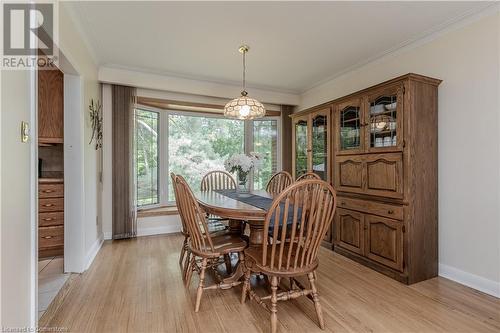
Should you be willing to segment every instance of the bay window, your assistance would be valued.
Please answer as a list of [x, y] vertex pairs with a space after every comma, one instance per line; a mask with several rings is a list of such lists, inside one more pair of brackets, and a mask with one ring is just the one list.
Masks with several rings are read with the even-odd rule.
[[202, 176], [211, 170], [224, 170], [224, 161], [232, 155], [239, 153], [248, 153], [252, 151], [261, 153], [264, 159], [262, 168], [254, 173], [252, 183], [254, 189], [265, 189], [266, 181], [280, 168], [279, 149], [279, 118], [270, 117], [251, 121], [236, 120], [226, 118], [221, 115], [199, 114], [194, 112], [155, 110], [141, 107], [136, 109], [136, 144], [137, 194], [138, 207], [155, 206], [174, 204], [175, 199], [173, 189], [170, 183], [170, 172], [182, 175], [186, 180], [193, 190], [198, 190]]

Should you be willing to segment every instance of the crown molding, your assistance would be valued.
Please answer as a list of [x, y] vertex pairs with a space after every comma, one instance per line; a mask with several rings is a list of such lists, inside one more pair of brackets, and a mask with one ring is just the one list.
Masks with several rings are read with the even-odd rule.
[[395, 46], [344, 69], [319, 81], [303, 90], [300, 93], [301, 96], [306, 93], [330, 81], [332, 81], [344, 75], [355, 71], [369, 64], [386, 59], [428, 43], [448, 33], [459, 29], [490, 15], [494, 14], [500, 11], [500, 2], [488, 2], [486, 5], [473, 9], [442, 23], [437, 26], [427, 30], [414, 38], [409, 39]]
[[[126, 70], [145, 73], [159, 75], [176, 78], [183, 79], [205, 82], [209, 83], [220, 84], [239, 87], [240, 92], [242, 88], [241, 86], [242, 82], [233, 80], [219, 79], [213, 77], [209, 77], [198, 75], [193, 75], [167, 71], [161, 70], [155, 70], [150, 68], [146, 68], [130, 66], [126, 66], [118, 64], [112, 63], [104, 63], [100, 65], [103, 67]], [[250, 90], [264, 90], [279, 93], [297, 95], [301, 94], [299, 90], [295, 90], [282, 88], [278, 88], [270, 86], [257, 84], [259, 85], [252, 84], [246, 83], [246, 88]], [[252, 91], [248, 92], [252, 94]]]
[[[103, 83], [118, 84], [133, 86], [139, 88], [164, 91], [229, 99], [239, 96], [241, 91], [241, 86], [208, 81], [190, 79], [173, 76], [163, 75], [128, 69], [104, 66], [100, 66], [98, 73], [98, 80]], [[286, 105], [298, 105], [301, 97], [297, 94], [273, 91], [265, 89], [253, 88], [250, 95], [263, 103]]]

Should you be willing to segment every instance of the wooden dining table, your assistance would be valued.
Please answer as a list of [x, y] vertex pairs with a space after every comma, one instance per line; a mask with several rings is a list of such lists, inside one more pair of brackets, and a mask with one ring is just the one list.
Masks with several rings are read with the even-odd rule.
[[[241, 201], [236, 198], [231, 198], [221, 193], [212, 190], [195, 192], [195, 196], [201, 208], [207, 213], [229, 219], [229, 229], [236, 233], [241, 232], [241, 226], [244, 220], [249, 224], [249, 246], [257, 246], [262, 245], [264, 234], [264, 220], [268, 210], [259, 208]], [[251, 191], [250, 194], [273, 199], [273, 194], [261, 190], [259, 191]]]
[[[266, 235], [264, 231], [264, 220], [268, 210], [259, 208], [241, 201], [236, 198], [232, 198], [212, 190], [206, 191], [199, 191], [194, 194], [201, 208], [207, 213], [229, 219], [229, 229], [236, 234], [241, 234], [242, 230], [242, 225], [244, 221], [249, 224], [249, 246], [261, 246]], [[229, 277], [223, 280], [223, 283], [231, 286], [243, 276], [243, 267], [238, 263], [233, 274]], [[273, 198], [273, 194], [263, 191], [252, 191], [249, 193], [268, 198]]]

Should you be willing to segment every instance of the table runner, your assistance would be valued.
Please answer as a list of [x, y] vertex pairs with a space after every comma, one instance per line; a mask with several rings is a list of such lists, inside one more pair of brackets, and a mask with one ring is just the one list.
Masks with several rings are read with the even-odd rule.
[[[272, 204], [273, 199], [253, 194], [245, 194], [245, 196], [241, 196], [234, 190], [216, 190], [214, 191], [230, 198], [253, 206], [264, 210], [268, 211]], [[289, 206], [287, 220], [287, 225], [291, 225], [293, 222], [294, 205], [290, 204]], [[279, 225], [282, 225], [283, 221], [284, 213], [284, 203], [280, 203], [280, 210]], [[270, 230], [274, 225], [274, 214], [270, 220]], [[298, 216], [300, 216], [302, 211], [301, 206], [298, 209]], [[300, 218], [297, 219], [300, 220]]]
[[253, 206], [267, 211], [270, 207], [272, 203], [273, 199], [253, 194], [245, 194], [244, 196], [240, 196], [235, 190], [216, 190], [214, 191], [230, 198]]

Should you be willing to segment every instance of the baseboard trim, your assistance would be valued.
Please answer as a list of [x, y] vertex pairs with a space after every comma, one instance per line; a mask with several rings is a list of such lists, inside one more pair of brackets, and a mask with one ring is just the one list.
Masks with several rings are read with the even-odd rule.
[[439, 264], [439, 276], [449, 279], [469, 287], [480, 291], [495, 297], [500, 298], [500, 282], [498, 282], [481, 277], [458, 269], [444, 264]]
[[95, 258], [100, 249], [102, 245], [104, 240], [102, 236], [100, 236], [94, 243], [88, 252], [86, 257], [85, 270], [87, 270], [90, 266]]
[[165, 226], [150, 228], [138, 228], [137, 233], [137, 237], [144, 236], [149, 236], [154, 235], [165, 234], [176, 233], [181, 231], [181, 229], [179, 225], [168, 225], [170, 226]]

